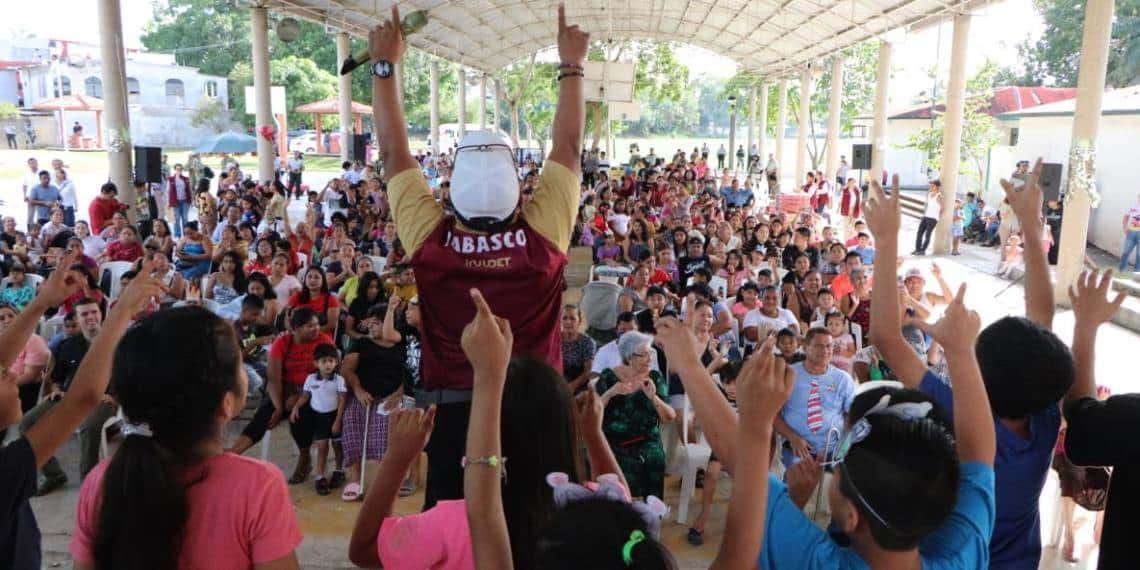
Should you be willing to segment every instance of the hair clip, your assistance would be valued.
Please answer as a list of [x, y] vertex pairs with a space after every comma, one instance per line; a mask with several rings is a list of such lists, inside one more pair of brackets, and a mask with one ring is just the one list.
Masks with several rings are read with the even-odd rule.
[[643, 501], [632, 501], [627, 489], [621, 484], [619, 476], [613, 473], [600, 475], [595, 482], [587, 482], [584, 486], [571, 482], [567, 474], [559, 472], [553, 472], [547, 475], [546, 480], [553, 490], [553, 500], [560, 509], [572, 502], [593, 498], [601, 498], [630, 504], [646, 525], [649, 535], [655, 539], [659, 536], [661, 520], [668, 514], [669, 508], [663, 501], [654, 496], [649, 496]]

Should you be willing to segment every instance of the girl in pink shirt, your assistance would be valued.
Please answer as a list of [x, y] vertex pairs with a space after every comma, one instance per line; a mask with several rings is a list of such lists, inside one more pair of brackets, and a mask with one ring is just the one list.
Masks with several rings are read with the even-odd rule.
[[113, 360], [96, 369], [111, 376], [110, 389], [122, 408], [124, 441], [112, 458], [98, 465], [84, 481], [77, 506], [76, 525], [70, 547], [76, 568], [180, 568], [245, 569], [254, 568], [295, 569], [298, 565], [294, 552], [302, 538], [282, 474], [275, 465], [222, 452], [226, 423], [244, 407], [247, 385], [240, 350], [232, 325], [203, 308], [187, 306], [153, 313], [126, 332], [116, 349]]

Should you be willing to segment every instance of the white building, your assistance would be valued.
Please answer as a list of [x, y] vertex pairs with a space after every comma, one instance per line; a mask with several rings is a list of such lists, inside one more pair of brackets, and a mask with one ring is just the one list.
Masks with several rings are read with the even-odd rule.
[[[1137, 201], [1140, 190], [1136, 177], [1139, 155], [1135, 138], [1140, 131], [1140, 85], [1106, 92], [1104, 96], [1098, 139], [1096, 143], [1097, 189], [1101, 196], [1100, 206], [1092, 212], [1089, 225], [1088, 240], [1098, 247], [1119, 256], [1123, 246], [1122, 218], [1127, 209]], [[1067, 100], [1000, 116], [1004, 120], [1017, 121], [1019, 132], [1018, 142], [1015, 148], [1016, 156], [1032, 159], [1041, 156], [1046, 162], [1059, 163], [1063, 166], [1061, 191], [1065, 192], [1065, 185], [1068, 174], [1068, 157], [1072, 141], [1072, 129], [1075, 100]]]
[[[202, 74], [195, 68], [177, 65], [173, 55], [127, 51], [126, 58], [127, 87], [132, 143], [137, 145], [184, 148], [195, 146], [202, 138], [213, 134], [209, 129], [191, 127], [191, 117], [198, 106], [211, 100], [219, 100], [228, 109], [227, 79], [223, 77]], [[102, 99], [103, 91], [100, 47], [96, 45], [56, 41], [63, 63], [58, 72], [62, 77], [62, 94], [80, 93]], [[57, 83], [57, 66], [50, 59], [22, 67], [19, 80], [23, 107], [29, 108], [38, 102], [59, 96], [61, 92]], [[96, 132], [94, 112], [66, 112], [64, 120], [69, 136], [71, 127], [76, 120], [82, 125], [87, 136], [94, 136]], [[51, 40], [18, 40], [22, 43], [43, 43], [46, 50]], [[0, 89], [1, 94], [11, 90]]]

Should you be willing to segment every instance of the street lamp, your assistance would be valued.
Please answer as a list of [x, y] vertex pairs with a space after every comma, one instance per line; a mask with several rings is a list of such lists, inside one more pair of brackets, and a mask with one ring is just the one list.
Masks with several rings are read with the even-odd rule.
[[729, 137], [728, 160], [729, 169], [735, 172], [735, 166], [734, 162], [735, 158], [735, 147], [736, 117], [735, 112], [737, 99], [735, 95], [729, 95], [727, 99], [730, 107], [730, 126]]

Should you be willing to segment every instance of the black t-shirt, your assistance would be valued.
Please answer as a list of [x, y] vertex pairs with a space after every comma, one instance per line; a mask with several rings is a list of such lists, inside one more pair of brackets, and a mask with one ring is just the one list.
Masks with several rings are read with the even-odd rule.
[[678, 266], [681, 278], [681, 285], [684, 286], [688, 283], [689, 278], [693, 276], [698, 269], [703, 268], [708, 269], [711, 273], [712, 269], [710, 258], [706, 255], [698, 257], [691, 257], [687, 256], [681, 257], [678, 262]]
[[54, 363], [51, 374], [51, 381], [59, 386], [60, 390], [67, 391], [80, 364], [89, 349], [90, 343], [84, 335], [80, 334], [63, 339], [52, 353]]
[[351, 346], [349, 352], [359, 354], [356, 371], [363, 388], [373, 396], [379, 398], [387, 397], [396, 390], [401, 388], [404, 377], [405, 352], [403, 343], [390, 347], [382, 347], [368, 337], [357, 339]]
[[28, 499], [34, 496], [37, 488], [37, 472], [34, 452], [26, 439], [22, 437], [0, 449], [0, 568], [12, 568], [16, 569], [39, 568], [41, 564], [41, 534]]

